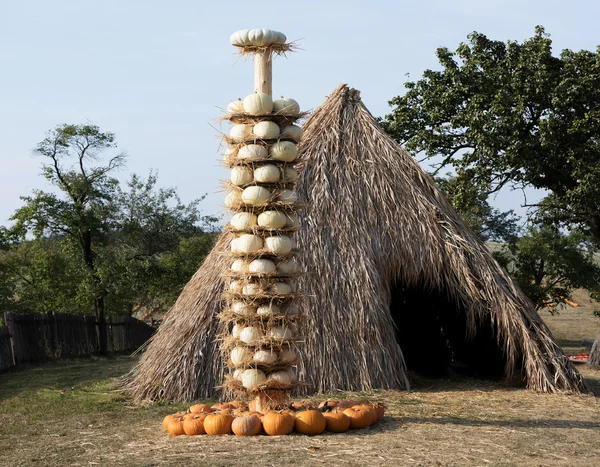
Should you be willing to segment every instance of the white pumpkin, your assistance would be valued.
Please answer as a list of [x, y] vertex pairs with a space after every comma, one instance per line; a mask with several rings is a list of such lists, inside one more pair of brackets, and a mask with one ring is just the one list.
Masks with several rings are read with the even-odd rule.
[[297, 291], [297, 285], [295, 281], [289, 281], [288, 283], [291, 289], [292, 293], [296, 293]]
[[263, 338], [263, 334], [261, 330], [253, 326], [249, 326], [244, 328], [241, 332], [240, 336], [240, 340], [245, 343], [250, 345], [254, 344], [258, 342]]
[[249, 144], [241, 147], [239, 150], [237, 155], [239, 160], [248, 160], [252, 161], [259, 160], [265, 160], [268, 156], [268, 151], [267, 147], [261, 145], [255, 144]]
[[281, 295], [285, 295], [293, 293], [292, 292], [292, 288], [289, 284], [282, 282], [278, 282], [273, 284], [269, 287], [269, 292], [273, 294]]
[[230, 37], [230, 42], [232, 45], [239, 46], [251, 45], [250, 41], [249, 40], [249, 29], [244, 29], [234, 32]]
[[244, 285], [242, 289], [242, 294], [250, 296], [254, 295], [258, 295], [262, 293], [263, 293], [263, 291], [259, 284], [255, 283], [251, 283]]
[[300, 226], [300, 222], [298, 216], [292, 213], [286, 213], [286, 222], [285, 227], [287, 228], [294, 229], [298, 229]]
[[238, 366], [242, 364], [247, 360], [248, 360], [251, 355], [251, 353], [247, 347], [238, 346], [232, 350], [230, 355], [230, 359], [234, 366]]
[[293, 204], [297, 202], [297, 195], [293, 191], [286, 189], [280, 192], [277, 198], [277, 199], [285, 204]]
[[233, 185], [239, 186], [246, 185], [250, 183], [254, 180], [254, 176], [253, 172], [251, 168], [246, 166], [235, 166], [231, 171], [230, 180]]
[[278, 306], [271, 303], [267, 305], [262, 305], [257, 308], [257, 314], [260, 315], [267, 315], [280, 314], [281, 310], [279, 306]]
[[276, 236], [266, 237], [263, 244], [266, 250], [271, 253], [279, 255], [284, 255], [289, 254], [292, 250], [292, 242], [290, 238], [286, 236], [280, 235], [282, 236]]
[[231, 305], [231, 309], [234, 313], [242, 315], [250, 315], [255, 314], [257, 310], [256, 308], [241, 301], [234, 301]]
[[242, 99], [238, 99], [229, 103], [227, 107], [227, 113], [230, 114], [240, 114], [244, 112], [243, 103]]
[[280, 141], [273, 144], [269, 147], [269, 156], [271, 159], [283, 161], [288, 162], [294, 161], [297, 157], [298, 151], [296, 144], [292, 142], [288, 141]]
[[273, 326], [269, 331], [268, 335], [272, 339], [283, 341], [290, 339], [295, 336], [292, 333], [291, 329], [286, 326]]
[[242, 282], [243, 281], [236, 280], [238, 281], [232, 281], [229, 285], [229, 291], [233, 293], [242, 293], [243, 288], [244, 286]]
[[273, 102], [272, 98], [268, 94], [256, 92], [245, 97], [243, 101], [243, 106], [244, 110], [247, 114], [257, 116], [261, 115], [265, 115], [271, 113], [273, 109]]
[[288, 138], [298, 142], [300, 141], [303, 135], [303, 131], [301, 127], [296, 125], [287, 125], [281, 129], [280, 138]]
[[234, 150], [234, 149], [230, 147], [227, 147], [223, 152], [223, 160], [226, 162], [231, 162], [229, 161], [233, 158]]
[[242, 376], [244, 371], [243, 369], [238, 368], [234, 370], [232, 377], [236, 380], [241, 381]]
[[[248, 262], [241, 259], [237, 259], [232, 263], [231, 268], [232, 271], [238, 273], [246, 273], [248, 272], [249, 264]], [[279, 265], [278, 264], [277, 269], [279, 269]]]
[[254, 206], [262, 206], [266, 205], [271, 195], [270, 191], [264, 187], [258, 186], [249, 186], [242, 191], [241, 198], [242, 202], [247, 205]]
[[269, 375], [269, 379], [275, 381], [280, 384], [284, 385], [288, 385], [292, 384], [293, 381], [290, 375], [287, 371], [284, 370], [280, 371], [274, 372]]
[[300, 107], [297, 101], [293, 99], [284, 97], [282, 97], [274, 101], [272, 108], [273, 112], [279, 115], [292, 116], [297, 116], [300, 112]]
[[258, 46], [269, 46], [275, 44], [284, 44], [286, 40], [286, 37], [283, 33], [268, 29], [264, 28], [260, 29], [253, 29], [249, 30], [248, 35], [248, 39], [251, 45]]
[[241, 332], [244, 327], [244, 326], [239, 324], [235, 324], [232, 330], [232, 336], [237, 339], [239, 339]]
[[258, 251], [263, 248], [264, 243], [262, 238], [258, 236], [250, 234], [242, 234], [239, 238], [235, 240], [235, 246], [232, 240], [232, 251], [242, 253], [252, 253]]
[[276, 266], [276, 270], [281, 273], [284, 274], [292, 274], [297, 271], [297, 266], [294, 260], [290, 260], [286, 261], [279, 261]]
[[252, 134], [260, 139], [274, 139], [278, 137], [280, 133], [279, 126], [275, 123], [271, 121], [262, 121], [254, 125]]
[[276, 165], [272, 164], [265, 164], [255, 169], [253, 176], [256, 182], [267, 183], [274, 183], [279, 181], [281, 176], [280, 170]]
[[278, 355], [276, 352], [269, 350], [260, 350], [255, 352], [253, 356], [253, 361], [257, 363], [266, 365], [270, 365], [274, 363], [278, 360]]
[[286, 217], [285, 213], [277, 211], [265, 211], [258, 215], [257, 220], [258, 226], [267, 229], [271, 230], [275, 230], [283, 228], [286, 224]]
[[257, 217], [255, 214], [247, 212], [238, 212], [231, 217], [230, 224], [234, 229], [239, 230], [248, 230], [252, 228], [257, 226]]
[[242, 374], [241, 379], [243, 387], [247, 389], [252, 389], [258, 386], [266, 380], [266, 376], [264, 372], [260, 370], [256, 369], [246, 369]]
[[241, 199], [241, 191], [236, 189], [228, 191], [225, 197], [225, 206], [228, 208], [234, 208], [240, 205], [242, 200]]
[[284, 170], [284, 180], [287, 182], [296, 182], [298, 179], [298, 172], [295, 168], [291, 167], [285, 167]]
[[231, 140], [237, 143], [243, 142], [252, 133], [253, 125], [249, 124], [234, 124], [230, 130], [229, 137], [230, 135]]
[[290, 348], [286, 348], [288, 349], [283, 349], [279, 354], [278, 358], [279, 362], [284, 363], [290, 364], [295, 362], [297, 358], [296, 352], [292, 349]]
[[261, 259], [256, 259], [250, 262], [248, 270], [250, 273], [267, 274], [272, 273], [276, 271], [276, 266], [274, 262], [270, 260], [259, 258]]

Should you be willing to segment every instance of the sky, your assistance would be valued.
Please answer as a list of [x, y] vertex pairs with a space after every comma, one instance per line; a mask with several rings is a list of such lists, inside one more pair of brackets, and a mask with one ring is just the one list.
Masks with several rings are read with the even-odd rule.
[[[360, 90], [364, 103], [376, 117], [389, 113], [388, 100], [404, 92], [403, 83], [409, 78], [417, 81], [425, 70], [438, 68], [434, 50], [443, 45], [453, 50], [470, 32], [478, 31], [495, 40], [525, 40], [533, 35], [535, 25], [543, 25], [551, 36], [556, 55], [564, 48], [594, 50], [599, 43], [600, 1], [517, 0], [327, 1], [273, 2], [174, 0], [0, 0], [0, 225], [10, 225], [8, 218], [21, 204], [19, 197], [50, 186], [40, 175], [42, 159], [33, 155], [32, 150], [44, 137], [46, 131], [62, 123], [91, 123], [116, 134], [119, 149], [128, 153], [127, 164], [116, 176], [125, 181], [131, 173], [146, 175], [152, 170], [158, 171], [159, 185], [176, 187], [184, 203], [207, 194], [200, 206], [205, 214], [222, 214], [222, 194], [219, 181], [228, 177], [226, 169], [219, 165], [220, 137], [217, 119], [230, 101], [253, 92], [253, 66], [251, 61], [238, 60], [228, 38], [237, 29], [268, 27], [285, 33], [290, 40], [299, 40], [300, 52], [274, 60], [273, 94], [295, 98], [304, 110], [316, 109], [339, 84], [346, 83]], [[523, 200], [522, 193], [503, 191], [492, 203], [501, 209], [518, 209]]]

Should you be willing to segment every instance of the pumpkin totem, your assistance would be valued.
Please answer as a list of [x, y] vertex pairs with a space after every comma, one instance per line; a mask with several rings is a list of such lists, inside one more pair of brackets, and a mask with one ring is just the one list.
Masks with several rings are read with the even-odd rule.
[[282, 33], [266, 29], [240, 30], [229, 38], [241, 55], [253, 55], [255, 67], [255, 92], [244, 99], [229, 103], [224, 119], [233, 124], [226, 139], [225, 163], [232, 170], [225, 205], [234, 213], [226, 229], [232, 233], [230, 269], [224, 273], [227, 286], [225, 297], [227, 305], [220, 317], [229, 324], [230, 333], [224, 338], [223, 351], [230, 370], [223, 386], [234, 396], [244, 395], [253, 398], [258, 409], [276, 406], [285, 400], [297, 382], [293, 367], [298, 357], [296, 349], [299, 311], [296, 301], [301, 296], [296, 290], [294, 277], [298, 274], [295, 258], [294, 234], [299, 228], [297, 199], [294, 189], [298, 174], [296, 166], [298, 150], [297, 145], [302, 136], [302, 129], [293, 123], [302, 117], [298, 103], [289, 98], [272, 99], [272, 57], [293, 50]]

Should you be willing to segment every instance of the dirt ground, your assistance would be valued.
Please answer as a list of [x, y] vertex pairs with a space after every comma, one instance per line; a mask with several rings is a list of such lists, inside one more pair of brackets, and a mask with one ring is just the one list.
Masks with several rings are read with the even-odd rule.
[[[159, 404], [135, 407], [114, 388], [118, 378], [129, 370], [136, 360], [128, 357], [55, 363], [0, 374], [0, 465], [12, 466], [51, 465], [94, 466], [189, 466], [305, 466], [401, 466], [405, 465], [466, 466], [598, 466], [600, 457], [600, 399], [592, 395], [555, 395], [539, 394], [520, 388], [509, 388], [495, 383], [464, 379], [420, 381], [413, 392], [386, 391], [367, 394], [336, 394], [337, 398], [362, 397], [384, 402], [388, 408], [386, 418], [373, 428], [336, 435], [238, 438], [234, 436], [212, 437], [207, 436], [170, 438], [162, 431], [161, 422], [164, 415], [186, 408], [187, 404]], [[557, 335], [565, 330], [564, 340], [576, 345], [580, 331], [586, 338], [596, 323], [589, 313], [578, 317], [577, 322], [588, 320], [587, 330], [570, 329], [566, 317], [547, 320]], [[589, 383], [600, 397], [600, 373], [585, 366], [579, 367]]]

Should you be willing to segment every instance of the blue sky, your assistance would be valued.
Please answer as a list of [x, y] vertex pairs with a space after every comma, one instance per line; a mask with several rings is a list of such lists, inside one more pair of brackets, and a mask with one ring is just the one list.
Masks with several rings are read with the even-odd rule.
[[[41, 161], [30, 152], [49, 129], [59, 124], [91, 122], [116, 134], [120, 149], [128, 152], [127, 166], [117, 175], [124, 180], [132, 171], [144, 175], [153, 169], [159, 172], [159, 183], [164, 186], [176, 186], [184, 202], [208, 193], [202, 207], [206, 214], [220, 213], [222, 198], [218, 180], [228, 177], [225, 169], [219, 166], [219, 140], [216, 119], [229, 101], [253, 92], [252, 62], [237, 61], [228, 39], [233, 30], [266, 26], [284, 32], [289, 39], [300, 39], [301, 52], [277, 59], [274, 65], [274, 94], [294, 97], [304, 109], [315, 109], [338, 84], [345, 82], [361, 91], [364, 102], [376, 117], [388, 112], [387, 100], [402, 93], [407, 74], [417, 80], [425, 69], [437, 67], [434, 50], [441, 45], [454, 49], [471, 31], [479, 31], [494, 39], [521, 41], [533, 35], [535, 25], [543, 24], [553, 40], [556, 54], [564, 48], [593, 50], [600, 42], [598, 27], [599, 1], [514, 0], [354, 1], [253, 2], [230, 0], [225, 2], [129, 0], [4, 0], [0, 2], [0, 225], [8, 223], [8, 218], [20, 204], [19, 196], [30, 193], [35, 188], [49, 188], [39, 175]], [[522, 200], [521, 194], [503, 192], [493, 203], [503, 209], [518, 207]]]

